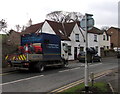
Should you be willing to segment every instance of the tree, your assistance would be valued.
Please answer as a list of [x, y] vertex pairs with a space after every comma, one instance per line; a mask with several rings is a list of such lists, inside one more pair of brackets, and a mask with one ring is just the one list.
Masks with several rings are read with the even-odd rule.
[[6, 30], [7, 26], [7, 23], [3, 18], [0, 22], [0, 32], [8, 33], [7, 32], [7, 28]]
[[19, 24], [15, 26], [17, 31], [18, 33], [20, 29], [21, 28]]
[[76, 21], [80, 21], [83, 17], [83, 15], [81, 13], [77, 12], [72, 12], [58, 11], [53, 11], [55, 12], [48, 13], [46, 16], [47, 19], [50, 20], [58, 22], [67, 22], [67, 23]]

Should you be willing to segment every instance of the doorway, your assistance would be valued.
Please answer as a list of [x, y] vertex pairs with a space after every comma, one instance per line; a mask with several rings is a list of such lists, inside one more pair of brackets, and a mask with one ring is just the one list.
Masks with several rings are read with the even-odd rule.
[[74, 60], [78, 59], [77, 58], [77, 47], [74, 47]]

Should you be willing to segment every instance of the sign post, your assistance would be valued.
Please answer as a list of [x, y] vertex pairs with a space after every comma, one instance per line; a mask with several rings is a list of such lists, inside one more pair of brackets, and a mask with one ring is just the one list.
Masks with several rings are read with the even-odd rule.
[[86, 12], [85, 16], [80, 23], [80, 24], [84, 31], [85, 29], [86, 33], [86, 42], [85, 49], [86, 47], [85, 51], [86, 55], [85, 53], [85, 92], [88, 92], [89, 90], [88, 82], [89, 78], [89, 69], [87, 55], [88, 41], [88, 32], [87, 31], [93, 28], [94, 24], [94, 19], [91, 17], [94, 15], [90, 14], [87, 14]]

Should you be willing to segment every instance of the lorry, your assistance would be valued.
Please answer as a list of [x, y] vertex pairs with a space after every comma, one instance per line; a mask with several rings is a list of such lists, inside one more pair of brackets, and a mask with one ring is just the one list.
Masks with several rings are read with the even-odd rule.
[[56, 66], [65, 67], [68, 63], [68, 47], [67, 43], [65, 43], [61, 42], [61, 40], [60, 36], [52, 34], [44, 33], [33, 33], [31, 34], [26, 34], [21, 36], [21, 43], [19, 47], [18, 52], [13, 54], [8, 54], [5, 58], [7, 62], [11, 67], [23, 69], [36, 70], [40, 72], [42, 72], [43, 71], [45, 67], [52, 66]]

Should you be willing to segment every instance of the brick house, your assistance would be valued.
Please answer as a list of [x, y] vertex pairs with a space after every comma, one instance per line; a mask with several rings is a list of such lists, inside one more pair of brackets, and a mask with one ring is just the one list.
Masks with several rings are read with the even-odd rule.
[[111, 48], [118, 47], [120, 47], [120, 28], [118, 28], [112, 27], [108, 29], [107, 32], [110, 36], [111, 34], [110, 40]]
[[11, 45], [20, 45], [20, 36], [21, 36], [20, 32], [17, 32], [13, 30], [10, 30], [9, 34], [6, 41], [6, 44]]

